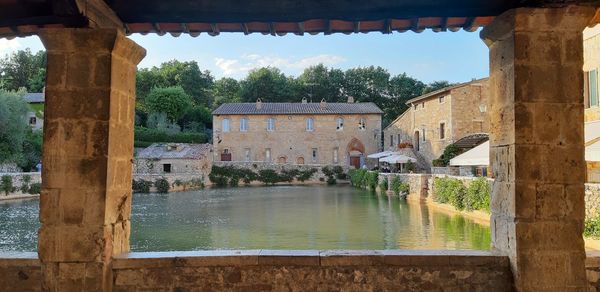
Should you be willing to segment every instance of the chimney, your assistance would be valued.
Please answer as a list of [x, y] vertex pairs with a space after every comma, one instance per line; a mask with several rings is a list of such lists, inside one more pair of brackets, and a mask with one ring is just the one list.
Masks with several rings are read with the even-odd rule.
[[303, 99], [302, 97], [302, 104], [306, 104], [307, 102], [307, 100], [305, 96]]
[[347, 103], [354, 103], [354, 97], [352, 96], [348, 96], [347, 101]]
[[262, 101], [259, 97], [256, 102], [256, 109], [260, 109], [258, 110], [262, 109]]
[[320, 103], [320, 108], [321, 110], [325, 110], [327, 107], [327, 105], [325, 99], [323, 98]]

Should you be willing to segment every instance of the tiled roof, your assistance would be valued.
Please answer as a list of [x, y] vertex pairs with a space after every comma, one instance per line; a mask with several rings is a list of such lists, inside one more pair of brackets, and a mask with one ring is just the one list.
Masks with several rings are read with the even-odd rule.
[[453, 85], [425, 94], [407, 101], [406, 104], [409, 105], [414, 102], [429, 98], [448, 91], [465, 86], [475, 83], [479, 83], [483, 81], [485, 81], [489, 78], [483, 78], [481, 79], [473, 80], [471, 81]]
[[27, 93], [22, 97], [29, 103], [44, 103], [45, 99], [44, 93]]
[[383, 112], [378, 106], [371, 102], [365, 103], [325, 103], [323, 109], [320, 103], [269, 103], [263, 102], [259, 110], [256, 103], [231, 103], [223, 104], [213, 112], [213, 115], [250, 115], [273, 114], [383, 114]]
[[146, 159], [199, 159], [203, 156], [207, 156], [211, 148], [211, 144], [197, 144], [175, 143], [156, 143], [142, 150], [137, 154], [137, 158]]

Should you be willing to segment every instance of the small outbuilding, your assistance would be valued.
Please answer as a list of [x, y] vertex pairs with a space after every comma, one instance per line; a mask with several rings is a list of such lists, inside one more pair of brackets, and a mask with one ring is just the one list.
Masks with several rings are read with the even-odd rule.
[[209, 173], [211, 168], [212, 145], [210, 144], [164, 143], [162, 144], [156, 143], [138, 152], [134, 164], [134, 173], [141, 174], [205, 174]]

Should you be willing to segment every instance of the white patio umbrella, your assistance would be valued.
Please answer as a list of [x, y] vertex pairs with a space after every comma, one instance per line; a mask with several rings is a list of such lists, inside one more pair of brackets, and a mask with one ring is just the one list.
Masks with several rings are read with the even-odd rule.
[[414, 158], [403, 155], [397, 154], [393, 154], [393, 155], [385, 157], [379, 160], [382, 162], [386, 162], [392, 164], [400, 164], [400, 170], [402, 173], [403, 165], [404, 163], [411, 162], [416, 162], [418, 161]]
[[395, 154], [395, 152], [389, 151], [384, 151], [382, 152], [374, 153], [367, 156], [367, 158], [379, 159], [385, 157], [387, 157], [391, 155]]

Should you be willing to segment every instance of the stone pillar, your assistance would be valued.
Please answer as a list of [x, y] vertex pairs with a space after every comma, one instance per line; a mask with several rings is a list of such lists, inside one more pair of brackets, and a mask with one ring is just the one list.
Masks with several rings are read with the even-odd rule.
[[145, 54], [145, 50], [114, 29], [49, 29], [41, 32], [40, 37], [48, 52], [42, 173], [43, 181], [40, 208], [39, 255], [42, 265], [43, 280], [42, 287], [44, 291], [110, 291], [112, 284], [111, 256], [129, 251], [134, 114], [135, 104], [135, 82], [136, 66]]
[[491, 203], [492, 213], [491, 221], [493, 249], [510, 257], [516, 287], [518, 291], [547, 291], [586, 290], [586, 283], [584, 243], [582, 237], [584, 214], [584, 191], [585, 171], [583, 125], [583, 79], [582, 72], [583, 58], [582, 31], [594, 15], [594, 9], [571, 6], [564, 8], [520, 8], [504, 13], [482, 31], [481, 36], [490, 49], [490, 142], [490, 158], [495, 178]]

